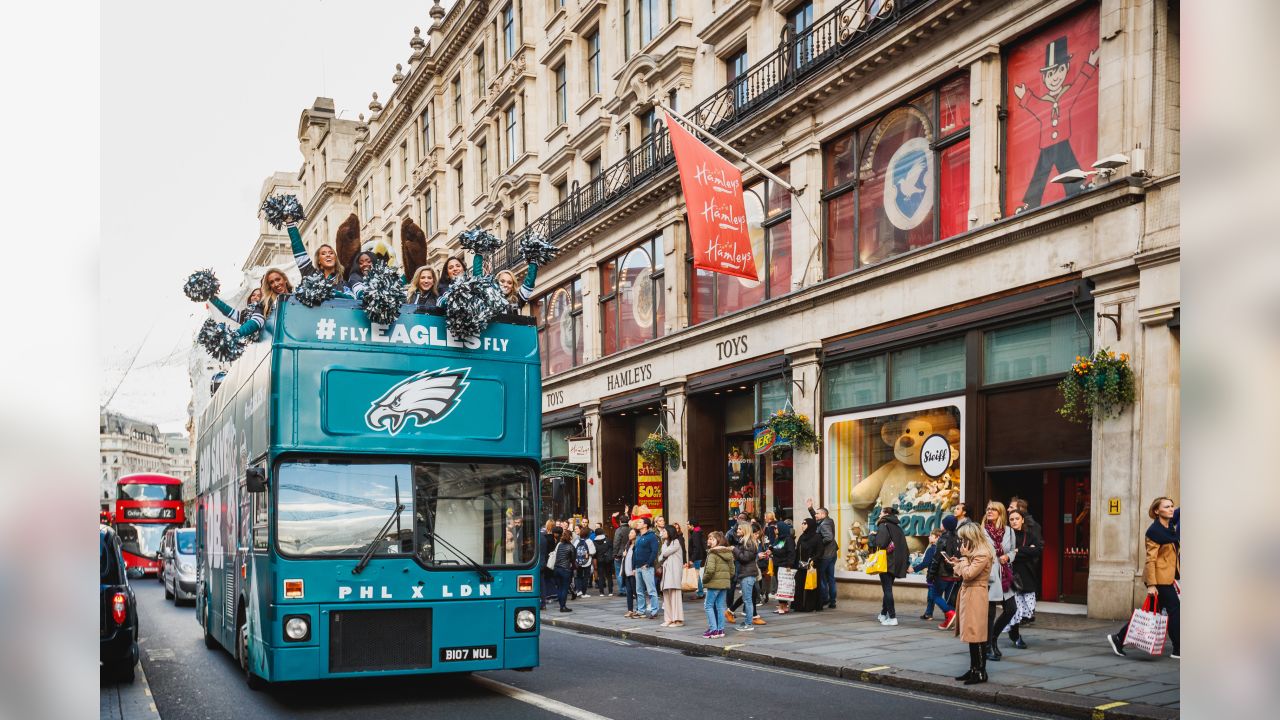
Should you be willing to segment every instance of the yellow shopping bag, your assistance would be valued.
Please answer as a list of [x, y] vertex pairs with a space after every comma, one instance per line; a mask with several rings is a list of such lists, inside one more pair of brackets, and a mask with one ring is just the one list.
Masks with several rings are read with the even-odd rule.
[[879, 574], [887, 571], [887, 551], [883, 549], [879, 549], [868, 558], [866, 567], [864, 571], [869, 574]]
[[818, 590], [818, 574], [812, 562], [810, 562], [807, 568], [804, 584], [805, 591]]

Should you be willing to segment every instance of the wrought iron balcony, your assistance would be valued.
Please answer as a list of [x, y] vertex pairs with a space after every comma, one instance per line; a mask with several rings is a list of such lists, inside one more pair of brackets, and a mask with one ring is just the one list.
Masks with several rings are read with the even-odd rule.
[[[778, 48], [684, 114], [706, 130], [718, 134], [727, 132], [791, 92], [833, 62], [855, 51], [907, 17], [938, 0], [846, 0], [798, 34], [789, 26], [785, 27]], [[665, 124], [658, 123], [653, 132], [626, 156], [583, 185], [575, 184], [566, 198], [518, 233], [509, 234], [494, 258], [494, 271], [513, 268], [520, 263], [519, 242], [529, 233], [538, 232], [554, 242], [675, 165]]]

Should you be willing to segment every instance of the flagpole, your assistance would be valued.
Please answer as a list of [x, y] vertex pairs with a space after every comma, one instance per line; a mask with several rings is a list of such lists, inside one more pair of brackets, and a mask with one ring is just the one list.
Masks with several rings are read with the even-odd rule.
[[655, 105], [663, 111], [707, 138], [736, 159], [747, 164], [775, 183], [783, 187], [791, 194], [798, 195], [799, 191], [788, 182], [707, 131], [702, 128], [692, 121], [676, 112], [659, 100]]

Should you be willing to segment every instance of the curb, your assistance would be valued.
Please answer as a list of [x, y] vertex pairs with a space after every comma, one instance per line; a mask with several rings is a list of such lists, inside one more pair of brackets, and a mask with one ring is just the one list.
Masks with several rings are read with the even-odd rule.
[[919, 691], [977, 702], [1089, 720], [1170, 720], [1181, 717], [1177, 709], [1117, 701], [1097, 702], [1102, 699], [1050, 690], [993, 684], [967, 686], [954, 682], [951, 678], [887, 666], [857, 667], [834, 665], [791, 654], [770, 654], [739, 648], [729, 648], [641, 632], [635, 632], [544, 616], [543, 623], [555, 627], [591, 634], [607, 636], [675, 649], [695, 655], [735, 659], [858, 682]]

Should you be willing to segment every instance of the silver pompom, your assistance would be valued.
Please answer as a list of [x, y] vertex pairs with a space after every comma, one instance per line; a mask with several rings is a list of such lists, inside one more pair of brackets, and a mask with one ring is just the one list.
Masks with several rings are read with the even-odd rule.
[[483, 255], [491, 254], [501, 246], [501, 242], [499, 238], [487, 230], [477, 227], [462, 233], [460, 240], [462, 247], [475, 253]]
[[184, 294], [194, 302], [207, 302], [219, 292], [220, 284], [211, 269], [204, 269], [193, 272], [189, 277], [183, 287]]
[[313, 273], [303, 278], [295, 290], [294, 295], [302, 305], [313, 308], [333, 297], [335, 286], [335, 279], [319, 273]]
[[552, 260], [559, 250], [539, 233], [531, 231], [520, 241], [520, 254], [525, 263], [531, 263], [537, 265], [543, 265]]
[[399, 316], [402, 304], [406, 302], [405, 294], [400, 282], [400, 273], [397, 269], [389, 265], [379, 257], [374, 260], [373, 265], [365, 277], [364, 289], [359, 303], [371, 322], [387, 325], [393, 324]]

